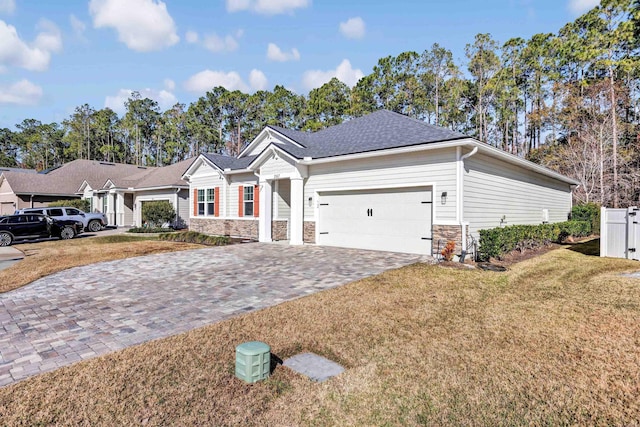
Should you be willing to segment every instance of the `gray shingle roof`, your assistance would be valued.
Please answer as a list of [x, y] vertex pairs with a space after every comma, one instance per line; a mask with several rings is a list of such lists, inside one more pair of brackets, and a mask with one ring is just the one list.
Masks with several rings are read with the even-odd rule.
[[75, 160], [45, 173], [36, 174], [10, 171], [2, 173], [15, 194], [70, 195], [76, 194], [85, 180], [92, 189], [102, 189], [109, 180], [118, 187], [129, 188], [144, 188], [170, 186], [185, 186], [185, 182], [181, 180], [181, 176], [194, 159], [189, 159], [170, 166], [159, 168], [86, 160]]
[[184, 173], [195, 159], [196, 158], [190, 158], [174, 164], [157, 168], [153, 170], [142, 179], [133, 185], [138, 189], [158, 187], [175, 186], [188, 186], [188, 183], [181, 179]]
[[454, 140], [468, 137], [466, 135], [386, 110], [381, 110], [362, 117], [312, 133], [293, 131], [273, 126], [269, 126], [279, 132], [303, 146], [303, 149], [292, 144], [283, 144], [279, 146], [293, 156], [300, 159], [306, 157], [321, 158], [360, 153], [430, 143]]
[[222, 170], [228, 169], [235, 170], [244, 169], [258, 156], [245, 156], [241, 158], [219, 154], [207, 153], [208, 154], [203, 154], [205, 157]]

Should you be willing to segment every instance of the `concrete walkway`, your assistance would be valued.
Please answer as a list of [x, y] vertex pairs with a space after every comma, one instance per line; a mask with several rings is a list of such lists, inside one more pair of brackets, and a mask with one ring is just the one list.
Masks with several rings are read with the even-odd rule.
[[252, 243], [139, 257], [78, 267], [43, 278], [25, 287], [0, 295], [0, 386], [8, 385], [24, 378], [147, 341], [176, 334], [218, 321], [310, 294], [418, 261], [429, 261], [428, 257], [414, 255], [313, 246], [296, 246]]
[[11, 265], [23, 259], [25, 255], [20, 251], [10, 246], [0, 247], [0, 270], [7, 268]]

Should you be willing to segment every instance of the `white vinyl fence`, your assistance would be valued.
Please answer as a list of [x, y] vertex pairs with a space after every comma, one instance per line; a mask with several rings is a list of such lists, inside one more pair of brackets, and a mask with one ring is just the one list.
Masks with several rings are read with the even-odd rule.
[[600, 257], [609, 257], [624, 258], [636, 260], [640, 260], [640, 209], [637, 207], [631, 207], [624, 209], [602, 208], [601, 209]]

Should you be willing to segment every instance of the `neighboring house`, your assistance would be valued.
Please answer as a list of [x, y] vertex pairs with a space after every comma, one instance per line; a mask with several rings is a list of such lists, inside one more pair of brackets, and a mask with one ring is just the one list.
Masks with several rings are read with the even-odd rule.
[[[0, 216], [5, 215], [13, 214], [16, 208], [16, 199], [9, 197], [5, 199], [3, 196], [7, 192], [0, 183]], [[38, 172], [34, 169], [28, 169], [8, 167], [0, 167], [0, 175], [7, 172], [10, 172], [34, 174]]]
[[173, 225], [183, 227], [188, 225], [188, 185], [180, 178], [193, 159], [189, 159], [166, 167], [146, 167], [89, 160], [75, 160], [45, 173], [31, 174], [9, 171], [0, 173], [0, 204], [13, 214], [14, 209], [45, 206], [52, 201], [79, 198], [89, 199], [91, 210], [106, 213], [110, 225], [121, 226], [140, 226], [142, 222], [141, 213], [142, 203], [154, 200], [166, 200], [172, 203], [177, 214]]
[[458, 250], [469, 245], [469, 236], [478, 237], [478, 230], [510, 224], [533, 224], [566, 221], [572, 205], [572, 188], [577, 182], [540, 166], [502, 151], [462, 134], [383, 110], [313, 133], [307, 133], [268, 126], [236, 157], [211, 154], [200, 154], [182, 177], [189, 182], [191, 201], [190, 229], [207, 233], [239, 236], [263, 241], [284, 240], [297, 245], [306, 242], [324, 245], [427, 254], [433, 254], [449, 240], [456, 241]]

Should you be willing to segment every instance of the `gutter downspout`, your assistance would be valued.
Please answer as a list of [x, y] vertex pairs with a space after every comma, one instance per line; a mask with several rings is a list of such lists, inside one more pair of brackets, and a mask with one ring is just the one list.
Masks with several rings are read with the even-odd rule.
[[456, 147], [457, 167], [457, 192], [456, 190], [457, 198], [457, 207], [456, 218], [461, 227], [461, 238], [462, 250], [466, 252], [467, 244], [467, 227], [469, 225], [464, 222], [463, 209], [463, 194], [464, 188], [463, 184], [464, 172], [464, 161], [478, 152], [478, 146], [476, 146], [468, 153], [461, 155], [462, 151], [462, 147]]

